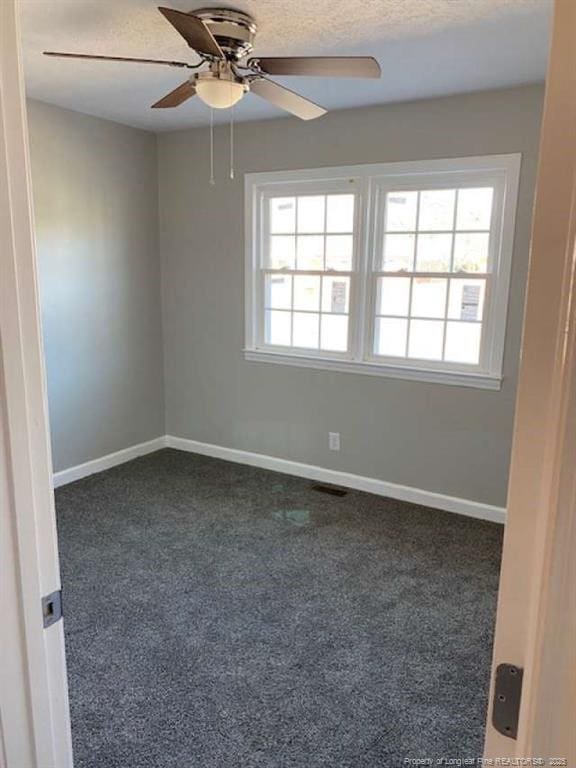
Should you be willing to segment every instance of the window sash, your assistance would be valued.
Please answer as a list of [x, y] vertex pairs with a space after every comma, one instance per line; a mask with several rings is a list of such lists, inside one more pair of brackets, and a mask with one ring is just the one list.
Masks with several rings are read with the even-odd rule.
[[[488, 273], [465, 273], [405, 273], [377, 272], [372, 274], [370, 281], [370, 302], [367, 307], [370, 323], [365, 340], [363, 359], [371, 362], [418, 369], [423, 367], [440, 370], [471, 372], [487, 372], [486, 324], [489, 296], [491, 292], [492, 275]], [[446, 290], [444, 316], [430, 316], [411, 314], [412, 295], [409, 300], [408, 315], [382, 313], [377, 311], [378, 287], [378, 278], [383, 277], [428, 277], [445, 280], [448, 284]], [[450, 294], [449, 280], [470, 279], [485, 280], [485, 292], [483, 301], [482, 318], [478, 320], [466, 320], [459, 318], [453, 318], [448, 315], [448, 305]], [[443, 359], [445, 355], [448, 323], [466, 323], [480, 326], [481, 330], [478, 364], [451, 361]], [[412, 357], [408, 356], [410, 325], [412, 320], [442, 323], [442, 360]], [[375, 350], [377, 318], [404, 320], [408, 325], [404, 355], [380, 355]]]
[[[352, 359], [351, 348], [351, 332], [353, 307], [352, 300], [355, 278], [355, 272], [307, 270], [309, 271], [296, 270], [261, 268], [259, 276], [259, 294], [261, 298], [258, 329], [259, 347], [283, 351], [287, 353], [294, 351], [322, 356], [328, 358], [335, 357], [345, 359]], [[304, 347], [293, 345], [277, 345], [266, 341], [266, 311], [273, 311], [286, 312], [292, 314], [297, 313], [319, 315], [321, 320], [322, 315], [344, 316], [348, 318], [347, 351], [324, 350], [320, 349], [320, 338], [318, 348]], [[319, 305], [317, 309], [303, 309], [294, 307], [294, 288], [292, 283], [290, 308], [266, 307], [266, 277], [270, 275], [291, 276], [292, 278], [300, 276], [316, 276], [320, 278], [319, 299]], [[349, 279], [348, 312], [327, 312], [322, 309], [323, 294], [322, 296], [323, 278], [343, 277]]]
[[[360, 270], [360, 232], [362, 213], [362, 198], [358, 187], [351, 178], [344, 181], [332, 180], [326, 183], [292, 184], [275, 185], [274, 190], [264, 190], [259, 197], [260, 245], [257, 255], [257, 275], [254, 300], [256, 317], [255, 322], [255, 336], [257, 347], [290, 354], [301, 354], [312, 355], [327, 359], [336, 359], [349, 360], [354, 358], [353, 342], [357, 320], [360, 310], [357, 300], [357, 289]], [[326, 266], [326, 238], [332, 236], [347, 235], [352, 237], [352, 270], [320, 269], [273, 268], [270, 264], [270, 238], [276, 234], [271, 231], [270, 212], [270, 202], [273, 198], [286, 197], [302, 198], [308, 196], [322, 195], [326, 197], [339, 194], [354, 195], [354, 216], [352, 232], [335, 232], [327, 231], [328, 205], [324, 205], [324, 228], [322, 232], [307, 233], [297, 231], [297, 218], [298, 202], [295, 211], [296, 222], [294, 231], [285, 235], [295, 237], [313, 235], [323, 237], [324, 266]], [[341, 316], [345, 315], [348, 319], [347, 351], [324, 350], [320, 349], [321, 337], [318, 348], [304, 347], [293, 345], [277, 345], [266, 341], [266, 313], [270, 308], [265, 307], [266, 283], [266, 276], [274, 274], [296, 277], [301, 276], [320, 276], [320, 305], [317, 312], [309, 310], [310, 314], [332, 314]], [[330, 313], [322, 311], [322, 281], [324, 277], [331, 278], [343, 277], [349, 279], [348, 313]], [[292, 287], [291, 309], [279, 310], [293, 313], [307, 310], [293, 309], [294, 298]]]
[[[376, 362], [389, 362], [394, 365], [406, 365], [410, 367], [420, 367], [424, 364], [440, 368], [449, 367], [450, 370], [481, 371], [487, 370], [488, 362], [488, 354], [486, 332], [486, 325], [491, 309], [492, 286], [494, 275], [489, 272], [450, 272], [382, 271], [372, 271], [369, 280], [369, 300], [365, 309], [370, 322], [364, 345], [364, 359]], [[444, 359], [447, 339], [447, 325], [456, 322], [480, 325], [481, 329], [478, 363], [455, 362]], [[468, 320], [449, 316], [449, 306], [451, 291], [451, 284], [453, 280], [483, 281], [485, 287], [482, 303], [482, 317], [478, 320]], [[442, 359], [436, 360], [412, 357], [407, 356], [410, 334], [409, 324], [413, 320], [442, 322]], [[439, 316], [416, 314], [412, 312], [414, 278], [426, 278], [446, 281], [446, 287], [444, 309], [443, 315]], [[406, 338], [405, 355], [400, 356], [378, 354], [375, 349], [377, 318], [387, 318], [408, 321], [408, 328]], [[382, 278], [405, 278], [410, 280], [410, 287], [407, 314], [386, 313], [378, 311], [378, 281]]]

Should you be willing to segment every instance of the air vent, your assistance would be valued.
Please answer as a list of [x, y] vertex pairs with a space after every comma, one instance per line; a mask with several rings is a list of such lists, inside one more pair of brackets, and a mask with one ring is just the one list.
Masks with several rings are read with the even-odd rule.
[[321, 493], [341, 497], [347, 495], [348, 491], [344, 489], [339, 487], [320, 484], [316, 484], [311, 486], [311, 490]]

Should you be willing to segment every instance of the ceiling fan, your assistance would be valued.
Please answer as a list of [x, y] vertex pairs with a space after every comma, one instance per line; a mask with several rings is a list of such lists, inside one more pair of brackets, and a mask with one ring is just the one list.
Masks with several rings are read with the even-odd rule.
[[160, 6], [160, 12], [200, 57], [200, 63], [190, 64], [186, 62], [46, 51], [45, 56], [157, 64], [199, 71], [154, 104], [151, 108], [169, 108], [176, 107], [196, 95], [211, 108], [222, 109], [232, 107], [249, 91], [304, 120], [314, 119], [326, 113], [324, 108], [268, 78], [267, 75], [288, 75], [379, 78], [381, 73], [378, 62], [373, 57], [252, 57], [241, 63], [252, 51], [257, 29], [254, 19], [246, 13], [231, 9], [207, 8], [188, 13]]

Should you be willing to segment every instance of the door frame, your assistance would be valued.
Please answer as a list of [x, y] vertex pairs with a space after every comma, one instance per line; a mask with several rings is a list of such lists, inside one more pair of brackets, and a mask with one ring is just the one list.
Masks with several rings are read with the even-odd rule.
[[569, 765], [576, 765], [576, 746], [572, 727], [576, 717], [576, 558], [576, 377], [576, 1], [556, 0], [542, 127], [517, 400], [493, 660], [491, 703], [494, 696], [495, 667], [504, 662], [524, 669], [517, 740], [502, 735], [493, 727], [489, 710], [484, 757], [566, 758]]
[[41, 597], [61, 589], [57, 544], [44, 361], [40, 323], [24, 84], [19, 46], [18, 11], [15, 0], [1, 0], [0, 5], [0, 391], [2, 407], [0, 413], [0, 489], [3, 574], [2, 581], [2, 616], [11, 618], [10, 631], [2, 639], [0, 706], [2, 754], [7, 768], [73, 768], [64, 643], [62, 620], [44, 629]]

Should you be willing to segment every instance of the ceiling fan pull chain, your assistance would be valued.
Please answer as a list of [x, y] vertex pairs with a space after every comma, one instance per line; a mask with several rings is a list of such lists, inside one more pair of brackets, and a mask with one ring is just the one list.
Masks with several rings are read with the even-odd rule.
[[235, 171], [234, 170], [234, 106], [231, 107], [230, 114], [230, 173], [229, 175], [231, 180], [233, 180]]
[[210, 183], [211, 187], [215, 185], [214, 168], [214, 117], [213, 110], [211, 107], [210, 112]]

